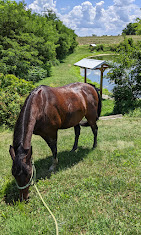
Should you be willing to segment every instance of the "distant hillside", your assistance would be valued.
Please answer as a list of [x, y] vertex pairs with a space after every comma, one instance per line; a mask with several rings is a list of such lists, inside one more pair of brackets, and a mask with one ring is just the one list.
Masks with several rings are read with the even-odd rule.
[[[96, 44], [116, 44], [122, 42], [124, 40], [124, 36], [100, 36], [102, 37], [98, 36], [89, 36], [87, 37], [77, 37], [77, 41], [79, 44], [80, 45], [93, 44], [91, 43]], [[141, 41], [141, 36], [139, 35], [130, 35], [125, 37], [130, 38], [131, 38], [135, 41]]]

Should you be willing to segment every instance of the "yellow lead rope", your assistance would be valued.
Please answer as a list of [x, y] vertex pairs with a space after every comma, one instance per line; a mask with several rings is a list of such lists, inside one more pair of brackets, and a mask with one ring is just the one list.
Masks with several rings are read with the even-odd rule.
[[45, 202], [40, 193], [36, 185], [34, 183], [34, 186], [38, 194], [44, 205], [51, 215], [54, 220], [56, 227], [56, 235], [60, 234], [58, 232], [58, 225], [55, 217]]

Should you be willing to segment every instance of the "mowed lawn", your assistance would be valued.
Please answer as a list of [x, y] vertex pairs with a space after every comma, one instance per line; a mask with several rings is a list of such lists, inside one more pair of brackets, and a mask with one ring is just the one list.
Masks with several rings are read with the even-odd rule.
[[[33, 150], [33, 156], [37, 172], [37, 186], [44, 199], [54, 214], [57, 220], [59, 228], [59, 234], [71, 235], [82, 234], [112, 234], [141, 234], [140, 221], [141, 197], [141, 166], [140, 162], [141, 154], [141, 118], [134, 118], [125, 117], [121, 119], [98, 121], [99, 130], [98, 135], [98, 145], [96, 149], [92, 151], [93, 136], [89, 127], [82, 127], [79, 142], [79, 149], [74, 153], [70, 153], [74, 139], [74, 133], [73, 128], [65, 130], [60, 130], [58, 136], [58, 151], [59, 163], [57, 171], [48, 178], [48, 170], [51, 163], [51, 151], [44, 141], [39, 137], [33, 136], [32, 140]], [[18, 202], [18, 192], [13, 178], [11, 174], [11, 169], [12, 161], [8, 152], [9, 146], [12, 142], [12, 131], [5, 131], [0, 133], [0, 196], [1, 200], [0, 205], [0, 233], [9, 235], [44, 234], [51, 235], [55, 234], [55, 224], [50, 215], [40, 200], [33, 186], [30, 189], [30, 199], [28, 203]]]

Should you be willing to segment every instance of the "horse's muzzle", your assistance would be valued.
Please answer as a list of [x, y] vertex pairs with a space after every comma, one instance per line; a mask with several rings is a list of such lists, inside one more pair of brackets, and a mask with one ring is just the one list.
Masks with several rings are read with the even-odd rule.
[[27, 189], [19, 190], [20, 196], [20, 201], [24, 201], [23, 200], [27, 201], [29, 198], [29, 187], [25, 188]]

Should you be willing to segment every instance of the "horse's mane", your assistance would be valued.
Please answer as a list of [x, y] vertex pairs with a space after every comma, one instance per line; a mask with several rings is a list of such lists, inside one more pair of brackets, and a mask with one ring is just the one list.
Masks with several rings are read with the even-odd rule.
[[23, 106], [21, 110], [18, 118], [15, 125], [14, 132], [13, 145], [15, 150], [17, 150], [20, 144], [24, 143], [23, 142], [26, 131], [26, 128], [28, 124], [28, 121], [30, 117], [30, 110], [32, 109], [30, 109], [32, 101], [32, 99], [35, 93], [41, 86], [38, 87], [31, 91], [31, 92], [26, 99]]

